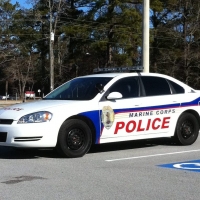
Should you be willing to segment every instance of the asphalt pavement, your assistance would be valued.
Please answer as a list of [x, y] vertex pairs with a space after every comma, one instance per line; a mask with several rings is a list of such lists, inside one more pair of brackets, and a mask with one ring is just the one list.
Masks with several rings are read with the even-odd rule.
[[186, 199], [195, 200], [199, 200], [200, 192], [199, 188], [200, 182], [200, 137], [193, 145], [187, 146], [181, 146], [171, 143], [169, 139], [146, 140], [98, 145], [93, 147], [86, 155], [80, 158], [70, 159], [62, 158], [53, 149], [30, 150], [26, 149], [17, 150], [12, 148], [0, 147], [0, 167], [1, 171], [0, 176], [0, 190], [1, 200], [26, 200], [27, 198], [33, 200], [95, 200], [176, 200], [181, 200]]

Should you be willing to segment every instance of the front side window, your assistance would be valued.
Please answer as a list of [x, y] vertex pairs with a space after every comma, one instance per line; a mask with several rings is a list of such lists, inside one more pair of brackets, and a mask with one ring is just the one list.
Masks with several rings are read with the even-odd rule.
[[139, 95], [139, 90], [138, 77], [126, 77], [128, 78], [123, 78], [119, 80], [110, 87], [109, 91], [110, 93], [113, 92], [120, 92], [122, 94], [122, 98], [129, 98], [138, 97]]
[[60, 87], [56, 89], [45, 97], [44, 100], [50, 100], [48, 99], [55, 100], [90, 100], [94, 98], [99, 92], [96, 86], [98, 84], [102, 84], [104, 87], [112, 78], [110, 77], [90, 77], [86, 78], [77, 78], [70, 81], [64, 84]]
[[141, 77], [144, 87], [146, 94], [146, 96], [164, 95], [168, 95], [171, 94], [170, 86], [169, 85], [167, 81], [166, 80], [166, 79], [159, 77], [145, 76], [141, 76]]

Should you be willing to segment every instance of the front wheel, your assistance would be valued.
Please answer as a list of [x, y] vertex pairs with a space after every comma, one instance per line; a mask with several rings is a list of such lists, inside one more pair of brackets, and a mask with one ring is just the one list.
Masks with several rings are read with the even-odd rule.
[[189, 113], [183, 113], [178, 120], [176, 127], [175, 133], [175, 137], [178, 143], [182, 145], [189, 145], [193, 144], [196, 140], [198, 136], [199, 132], [199, 124], [197, 119], [193, 114]]
[[86, 123], [81, 120], [76, 119], [72, 119], [64, 122], [60, 129], [58, 136], [57, 144], [56, 148], [58, 152], [62, 155], [66, 157], [72, 158], [81, 157], [86, 154], [89, 150], [91, 146], [92, 140], [92, 135], [91, 131], [89, 127]]

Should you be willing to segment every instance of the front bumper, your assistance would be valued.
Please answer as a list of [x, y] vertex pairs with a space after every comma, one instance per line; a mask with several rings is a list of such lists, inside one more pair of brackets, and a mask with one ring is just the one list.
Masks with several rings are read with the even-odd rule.
[[38, 148], [49, 147], [55, 147], [57, 142], [58, 130], [59, 132], [58, 127], [54, 124], [50, 122], [40, 123], [19, 124], [18, 125], [16, 121], [15, 121], [11, 124], [0, 124], [0, 146], [22, 147]]

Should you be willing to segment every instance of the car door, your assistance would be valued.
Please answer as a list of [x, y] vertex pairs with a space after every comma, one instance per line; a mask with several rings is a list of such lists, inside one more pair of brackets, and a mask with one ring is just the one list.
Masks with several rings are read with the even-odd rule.
[[[141, 104], [146, 105], [142, 108], [147, 111], [148, 109], [151, 113], [151, 115], [145, 123], [150, 125], [144, 130], [146, 130], [145, 134], [148, 134], [148, 137], [164, 137], [171, 136], [174, 134], [174, 130], [176, 125], [177, 119], [179, 115], [180, 109], [181, 99], [183, 99], [184, 91], [184, 89], [180, 87], [176, 84], [174, 82], [174, 88], [172, 85], [173, 83], [162, 77], [152, 76], [141, 76], [142, 83], [145, 91], [145, 95], [141, 100]], [[179, 88], [179, 92], [175, 92], [175, 88], [178, 91]]]
[[[133, 76], [129, 77], [123, 78], [117, 81], [106, 91], [103, 99], [99, 103], [100, 114], [101, 124], [101, 130], [100, 143], [118, 141], [128, 140], [132, 136], [137, 134], [137, 132], [141, 132], [140, 127], [137, 126], [139, 119], [143, 118], [140, 116], [136, 117], [138, 118], [134, 122], [131, 118], [133, 112], [137, 111], [141, 108], [142, 104], [140, 99], [140, 95], [141, 90], [139, 82], [139, 76]], [[122, 98], [109, 100], [105, 97], [112, 92], [118, 92], [122, 94]]]

